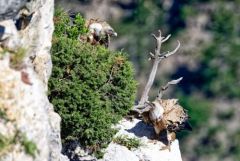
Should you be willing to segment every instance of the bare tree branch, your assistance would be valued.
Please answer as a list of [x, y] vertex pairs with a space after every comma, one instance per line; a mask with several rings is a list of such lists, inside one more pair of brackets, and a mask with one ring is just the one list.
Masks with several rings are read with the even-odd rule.
[[161, 55], [160, 58], [163, 59], [168, 57], [176, 53], [180, 46], [180, 42], [178, 41], [177, 40], [178, 44], [178, 45], [173, 51], [169, 52], [169, 51], [165, 54]]
[[148, 101], [146, 102], [142, 105], [138, 104], [140, 105], [133, 106], [135, 107], [130, 111], [132, 111], [136, 112], [140, 114], [149, 110], [151, 110], [149, 109], [153, 107], [149, 105], [151, 105]]
[[179, 83], [183, 78], [184, 77], [182, 77], [178, 78], [179, 79], [169, 81], [166, 85], [161, 87], [158, 94], [157, 98], [158, 100], [162, 98], [163, 94], [164, 91], [168, 89], [169, 85], [174, 85]]
[[160, 54], [161, 48], [161, 44], [162, 44], [161, 40], [162, 40], [161, 32], [162, 31], [158, 30], [159, 31], [159, 35], [156, 40], [157, 42], [156, 48], [155, 51], [155, 55], [156, 59], [159, 55], [162, 55]]
[[157, 36], [155, 34], [151, 34], [154, 38], [155, 39], [157, 40]]
[[184, 77], [181, 77], [175, 80], [170, 81], [166, 84], [169, 85], [174, 85], [179, 83], [183, 78]]
[[[153, 84], [159, 64], [161, 60], [170, 56], [176, 53], [180, 46], [180, 42], [178, 40], [178, 45], [173, 51], [163, 52], [165, 53], [161, 54], [161, 47], [162, 43], [167, 41], [170, 37], [171, 35], [166, 36], [168, 37], [162, 37], [161, 32], [162, 31], [158, 30], [159, 33], [157, 37], [155, 34], [152, 34], [152, 35], [156, 41], [156, 47], [153, 54], [150, 51], [150, 58], [148, 59], [154, 59], [153, 65], [148, 80], [146, 84], [140, 100], [138, 105], [134, 106], [134, 111], [142, 111], [148, 107], [148, 106], [150, 106], [145, 103], [148, 102], [148, 95], [151, 88]], [[168, 82], [168, 84], [163, 87], [169, 88], [167, 87], [172, 84], [177, 84], [180, 79], [176, 80], [175, 80]], [[159, 96], [162, 94], [161, 90]], [[163, 91], [167, 89], [162, 90]]]
[[171, 36], [170, 33], [168, 36], [161, 41], [163, 43], [167, 41]]
[[151, 52], [149, 52], [150, 57], [149, 60], [154, 59], [155, 58], [153, 53]]

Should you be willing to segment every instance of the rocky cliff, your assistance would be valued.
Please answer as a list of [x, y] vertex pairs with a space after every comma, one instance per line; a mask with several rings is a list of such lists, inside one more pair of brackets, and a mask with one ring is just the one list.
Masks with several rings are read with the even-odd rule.
[[68, 159], [61, 154], [60, 127], [60, 118], [58, 114], [54, 112], [53, 108], [47, 97], [47, 82], [50, 75], [52, 66], [51, 62], [50, 51], [53, 28], [53, 12], [54, 4], [52, 0], [1, 0], [0, 3], [0, 87], [0, 161], [62, 161]]

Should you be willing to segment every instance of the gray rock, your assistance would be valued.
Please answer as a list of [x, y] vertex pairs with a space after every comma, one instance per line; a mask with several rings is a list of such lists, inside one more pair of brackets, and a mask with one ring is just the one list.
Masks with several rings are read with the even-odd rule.
[[[125, 147], [117, 144], [112, 143], [108, 146], [107, 151], [105, 155], [103, 160], [102, 161], [139, 161], [139, 159], [133, 152], [129, 150]], [[98, 160], [100, 161], [102, 160]]]
[[88, 149], [82, 147], [84, 146], [80, 146], [82, 145], [77, 141], [69, 141], [69, 142], [64, 144], [63, 149], [63, 154], [67, 155], [70, 160], [71, 161], [96, 161], [97, 159], [93, 156], [91, 155], [92, 153], [93, 152]]
[[[0, 112], [4, 112], [4, 117], [0, 117], [0, 136], [7, 139], [15, 138], [14, 144], [7, 145], [0, 149], [0, 161], [68, 161], [67, 157], [61, 154], [60, 123], [61, 119], [59, 115], [55, 113], [52, 106], [47, 97], [47, 83], [51, 73], [52, 65], [50, 52], [53, 29], [53, 7], [54, 5], [53, 0], [34, 0], [30, 1], [24, 0], [20, 1], [16, 0], [0, 0], [0, 7], [0, 79]], [[16, 27], [14, 17], [20, 14], [17, 12], [24, 12], [32, 15], [30, 22], [24, 28], [18, 29]], [[14, 55], [20, 50], [24, 51], [24, 58], [21, 67], [15, 69], [10, 64], [10, 59], [13, 59]], [[36, 150], [32, 147], [31, 151], [35, 154], [34, 158], [31, 153], [27, 151], [25, 146], [27, 146], [32, 145], [36, 145]], [[28, 145], [22, 143], [27, 140]]]
[[20, 9], [24, 7], [26, 5], [27, 1], [28, 0], [0, 0], [0, 21], [10, 19], [14, 19], [17, 15]]
[[1, 32], [1, 34], [0, 41], [2, 46], [6, 48], [11, 49], [19, 48], [21, 43], [21, 38], [20, 40], [19, 34], [17, 30], [13, 21], [14, 20], [3, 20], [5, 21], [0, 21], [0, 25], [2, 29], [0, 32]]
[[178, 140], [176, 140], [171, 144], [170, 149], [171, 150], [166, 149], [164, 150], [162, 149], [166, 146], [160, 141], [155, 139], [156, 140], [153, 139], [155, 136], [153, 127], [148, 125], [137, 119], [134, 119], [131, 121], [123, 119], [123, 120], [115, 127], [119, 129], [119, 132], [115, 136], [119, 136], [123, 135], [131, 138], [135, 138], [139, 139], [142, 144], [143, 145], [137, 148], [138, 149], [129, 150], [125, 147], [112, 142], [109, 145], [105, 151], [106, 152], [103, 158], [104, 159], [98, 160], [101, 161], [135, 161], [133, 160], [140, 161], [182, 161], [181, 155], [179, 147]]

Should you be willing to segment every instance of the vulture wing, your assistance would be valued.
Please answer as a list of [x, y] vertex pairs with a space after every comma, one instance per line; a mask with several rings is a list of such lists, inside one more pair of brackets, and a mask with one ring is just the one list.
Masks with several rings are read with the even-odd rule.
[[167, 130], [169, 130], [171, 132], [175, 132], [183, 130], [192, 130], [190, 123], [188, 121], [189, 117], [187, 112], [183, 107], [178, 104], [177, 99], [170, 99], [166, 100], [161, 100], [162, 104], [162, 105], [164, 108], [164, 114], [163, 118], [166, 120], [167, 124]]

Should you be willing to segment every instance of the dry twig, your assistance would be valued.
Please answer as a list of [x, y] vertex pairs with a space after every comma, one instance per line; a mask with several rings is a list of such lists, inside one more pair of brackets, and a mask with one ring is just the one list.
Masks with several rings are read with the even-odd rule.
[[168, 89], [169, 85], [174, 85], [179, 83], [183, 78], [184, 77], [182, 77], [178, 78], [179, 79], [169, 81], [166, 85], [161, 87], [158, 94], [157, 98], [159, 101], [162, 97], [165, 90], [166, 91]]

